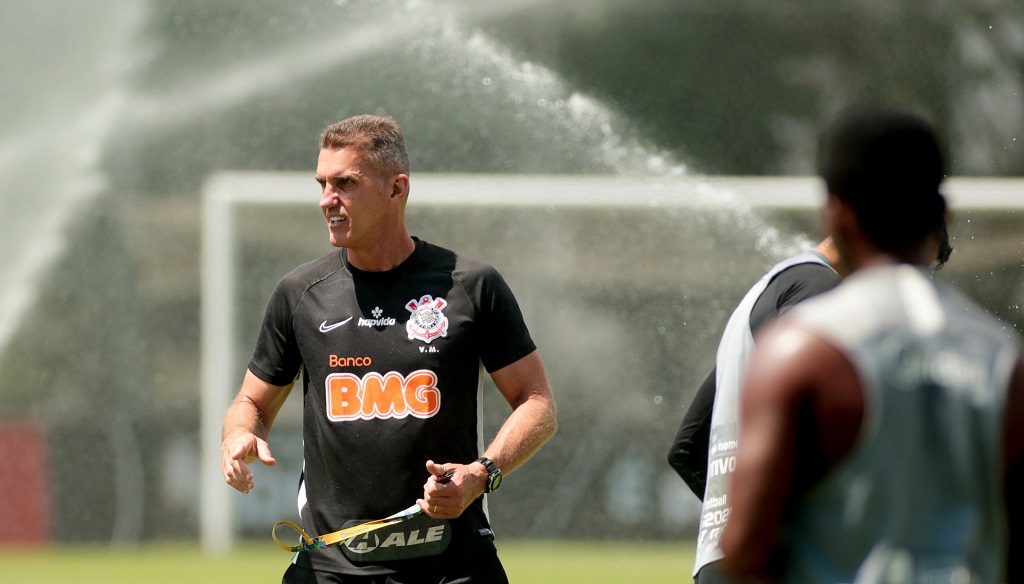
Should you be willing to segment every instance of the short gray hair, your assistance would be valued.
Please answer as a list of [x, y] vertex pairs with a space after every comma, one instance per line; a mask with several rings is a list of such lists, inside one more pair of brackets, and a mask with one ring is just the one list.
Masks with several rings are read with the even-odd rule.
[[351, 117], [329, 125], [320, 135], [320, 149], [337, 150], [348, 148], [358, 148], [364, 155], [367, 163], [379, 174], [382, 181], [401, 173], [408, 174], [410, 170], [409, 158], [402, 129], [392, 117], [388, 116], [364, 114]]

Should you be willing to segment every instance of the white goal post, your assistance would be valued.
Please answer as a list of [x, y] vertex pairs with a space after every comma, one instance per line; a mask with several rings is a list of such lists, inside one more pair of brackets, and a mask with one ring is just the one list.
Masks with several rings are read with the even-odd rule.
[[[241, 381], [243, 371], [234, 370], [237, 357], [234, 312], [237, 297], [235, 263], [239, 210], [250, 206], [289, 205], [315, 207], [319, 194], [310, 173], [248, 173], [226, 172], [211, 176], [202, 192], [201, 299], [200, 500], [200, 533], [203, 550], [214, 555], [228, 552], [235, 540], [234, 491], [226, 485], [221, 473], [220, 439], [222, 418]], [[411, 180], [410, 213], [427, 206], [479, 207], [496, 213], [507, 207], [658, 208], [701, 205], [736, 204], [763, 207], [813, 209], [821, 204], [823, 188], [817, 177], [662, 177], [643, 179], [622, 176], [450, 175], [415, 173]], [[1024, 206], [1024, 179], [951, 179], [945, 189], [953, 208], [1018, 209]]]

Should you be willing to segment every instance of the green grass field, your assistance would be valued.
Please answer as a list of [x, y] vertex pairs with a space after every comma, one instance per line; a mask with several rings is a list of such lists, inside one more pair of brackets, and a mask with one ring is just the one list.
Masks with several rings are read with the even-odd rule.
[[[7, 584], [194, 584], [240, 582], [247, 584], [278, 583], [290, 557], [269, 542], [265, 544], [247, 543], [225, 558], [206, 557], [195, 545], [148, 545], [130, 549], [99, 547], [56, 547], [48, 549], [22, 549], [0, 548], [0, 582]], [[611, 583], [638, 582], [692, 583], [689, 574], [693, 558], [693, 542], [592, 542], [500, 541], [499, 553], [513, 584]]]

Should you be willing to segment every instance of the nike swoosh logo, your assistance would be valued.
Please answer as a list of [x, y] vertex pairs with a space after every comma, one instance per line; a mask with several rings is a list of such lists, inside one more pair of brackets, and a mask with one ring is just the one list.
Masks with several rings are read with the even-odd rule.
[[329, 325], [328, 325], [326, 320], [322, 323], [319, 328], [320, 332], [325, 333], [329, 332], [344, 325], [352, 319], [350, 316], [349, 318], [339, 322]]

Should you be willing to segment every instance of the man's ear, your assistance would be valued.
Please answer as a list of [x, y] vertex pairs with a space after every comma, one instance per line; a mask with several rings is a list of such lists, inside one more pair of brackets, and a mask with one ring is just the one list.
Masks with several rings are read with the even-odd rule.
[[397, 174], [392, 178], [391, 183], [392, 191], [390, 196], [394, 199], [406, 199], [409, 193], [410, 184], [408, 175], [404, 174]]

